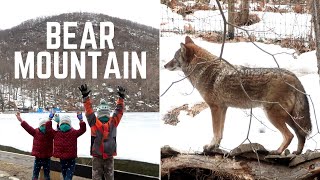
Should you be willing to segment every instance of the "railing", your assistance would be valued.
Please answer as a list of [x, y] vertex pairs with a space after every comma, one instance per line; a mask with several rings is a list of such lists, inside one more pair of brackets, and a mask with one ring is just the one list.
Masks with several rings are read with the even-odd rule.
[[[15, 153], [4, 151], [0, 151], [0, 161], [2, 161], [10, 163], [23, 165], [28, 167], [33, 166], [34, 161], [34, 157], [29, 155], [26, 155]], [[158, 177], [148, 176], [144, 175], [115, 170], [114, 173], [114, 179], [117, 180], [157, 180], [160, 178]], [[74, 175], [80, 177], [91, 179], [92, 177], [92, 167], [87, 165], [76, 164], [75, 172]], [[59, 160], [54, 158], [51, 158], [51, 175], [50, 175], [52, 180], [60, 180], [62, 176], [61, 175], [61, 166]], [[40, 176], [40, 180], [42, 176], [43, 178], [43, 172], [41, 169]], [[29, 170], [32, 171], [32, 169]]]
[[[115, 170], [114, 173], [114, 179], [117, 180], [157, 180], [160, 178], [158, 177], [148, 176], [139, 174], [126, 172], [117, 170]], [[75, 171], [74, 175], [77, 176], [85, 178], [92, 178], [92, 167], [87, 165], [76, 164]], [[60, 162], [52, 160], [51, 161], [51, 171], [60, 172], [61, 172], [61, 167]]]

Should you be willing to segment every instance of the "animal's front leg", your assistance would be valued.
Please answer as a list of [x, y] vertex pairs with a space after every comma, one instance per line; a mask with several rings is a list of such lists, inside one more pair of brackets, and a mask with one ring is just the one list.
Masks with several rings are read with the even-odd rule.
[[212, 120], [213, 134], [214, 136], [210, 144], [205, 145], [204, 148], [204, 152], [212, 151], [213, 150], [219, 148], [220, 143], [222, 139], [224, 126], [225, 116], [227, 108], [222, 106], [214, 105], [215, 106], [210, 106], [212, 116]]

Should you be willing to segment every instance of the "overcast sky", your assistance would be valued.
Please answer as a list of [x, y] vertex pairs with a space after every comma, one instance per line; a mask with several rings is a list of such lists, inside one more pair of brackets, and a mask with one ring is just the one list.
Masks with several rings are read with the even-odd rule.
[[143, 24], [154, 27], [159, 28], [160, 22], [160, 12], [159, 8], [160, 0], [6, 0], [1, 2], [0, 9], [0, 29], [7, 29], [17, 25], [26, 20], [42, 16], [55, 15], [63, 13], [72, 12], [90, 12], [101, 13], [112, 16], [130, 20]]

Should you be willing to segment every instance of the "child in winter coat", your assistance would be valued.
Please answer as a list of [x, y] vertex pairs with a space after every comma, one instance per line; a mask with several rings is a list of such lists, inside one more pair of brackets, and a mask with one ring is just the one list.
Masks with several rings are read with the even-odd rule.
[[23, 121], [21, 117], [19, 111], [16, 115], [17, 119], [21, 122], [21, 126], [31, 135], [34, 137], [33, 142], [32, 152], [31, 154], [35, 157], [33, 173], [32, 180], [38, 180], [39, 174], [41, 167], [43, 167], [45, 180], [50, 180], [50, 159], [52, 155], [53, 151], [53, 134], [49, 131], [47, 131], [45, 125], [47, 121], [47, 119], [40, 118], [39, 127], [35, 129], [29, 125], [26, 121]]
[[54, 139], [54, 151], [53, 156], [57, 158], [60, 158], [61, 170], [63, 177], [64, 180], [71, 180], [73, 176], [75, 168], [75, 159], [77, 156], [77, 138], [86, 132], [86, 125], [84, 121], [83, 120], [81, 112], [80, 114], [77, 114], [77, 118], [79, 119], [80, 123], [80, 129], [78, 130], [73, 129], [71, 124], [71, 120], [69, 116], [65, 116], [65, 115], [60, 117], [59, 125], [59, 129], [57, 130], [53, 130], [52, 127], [52, 121], [48, 121], [46, 124], [46, 129], [48, 129], [48, 131], [53, 133]]
[[107, 180], [114, 180], [114, 160], [113, 156], [116, 156], [117, 152], [117, 148], [116, 135], [117, 127], [123, 115], [124, 108], [125, 88], [118, 86], [117, 92], [119, 97], [116, 103], [116, 107], [113, 114], [110, 116], [110, 109], [105, 100], [101, 100], [99, 105], [97, 109], [97, 117], [94, 113], [89, 95], [91, 91], [87, 87], [87, 85], [82, 85], [78, 88], [82, 93], [85, 110], [88, 123], [91, 128], [91, 153], [93, 157], [92, 162], [92, 179], [99, 180], [103, 177]]

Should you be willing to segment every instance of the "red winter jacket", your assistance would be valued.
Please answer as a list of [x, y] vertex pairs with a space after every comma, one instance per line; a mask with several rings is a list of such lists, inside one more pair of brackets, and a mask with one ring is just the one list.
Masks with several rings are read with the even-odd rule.
[[118, 98], [117, 102], [116, 103], [116, 107], [113, 114], [109, 119], [107, 123], [103, 123], [95, 116], [89, 96], [84, 99], [84, 103], [85, 111], [88, 123], [91, 128], [91, 155], [99, 158], [106, 159], [117, 155], [117, 146], [116, 137], [117, 127], [121, 120], [123, 115], [124, 107], [124, 101], [122, 98]]
[[21, 125], [28, 133], [34, 137], [33, 142], [32, 152], [32, 156], [34, 156], [38, 158], [49, 158], [52, 156], [53, 150], [53, 134], [50, 132], [46, 131], [44, 135], [38, 128], [35, 129], [29, 125], [26, 121], [22, 121], [21, 124]]
[[68, 131], [67, 132], [63, 132], [59, 130], [57, 131], [52, 129], [52, 121], [48, 121], [46, 124], [46, 130], [47, 130], [53, 133], [54, 137], [54, 151], [53, 156], [57, 158], [64, 159], [69, 159], [76, 158], [77, 156], [77, 138], [83, 134], [84, 134], [86, 130], [86, 126], [85, 122], [81, 121], [80, 122], [80, 129], [76, 130], [72, 128]]

